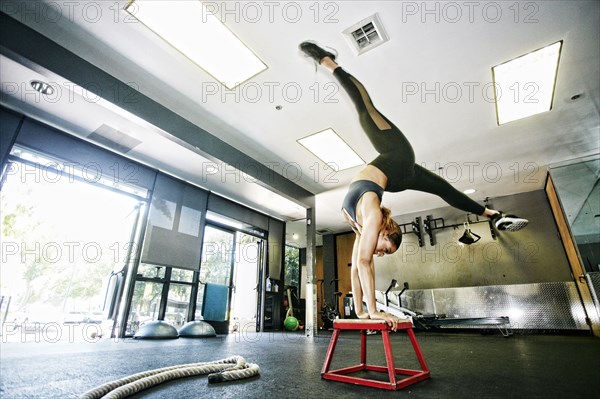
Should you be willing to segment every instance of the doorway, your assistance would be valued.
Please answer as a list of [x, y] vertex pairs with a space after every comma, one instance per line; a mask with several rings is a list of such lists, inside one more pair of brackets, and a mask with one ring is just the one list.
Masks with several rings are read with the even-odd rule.
[[231, 313], [233, 322], [230, 326], [230, 332], [234, 332], [238, 331], [243, 333], [256, 332], [258, 312], [259, 272], [259, 267], [261, 260], [263, 242], [260, 238], [240, 232], [237, 232], [237, 238], [236, 253], [234, 265], [234, 283], [232, 299], [232, 308]]
[[259, 280], [259, 266], [263, 259], [264, 247], [262, 239], [244, 232], [220, 226], [210, 224], [205, 227], [203, 241], [202, 258], [199, 276], [198, 292], [196, 300], [196, 308], [195, 319], [210, 322], [218, 333], [226, 333], [238, 331], [256, 331], [258, 308]]
[[204, 230], [201, 265], [200, 269], [198, 291], [196, 302], [196, 320], [205, 320], [211, 323], [218, 334], [228, 331], [231, 292], [235, 242], [235, 232], [212, 225], [207, 225]]

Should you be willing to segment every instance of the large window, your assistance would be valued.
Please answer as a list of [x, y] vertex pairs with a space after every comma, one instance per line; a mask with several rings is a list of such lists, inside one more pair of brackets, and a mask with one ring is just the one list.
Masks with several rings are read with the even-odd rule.
[[[68, 174], [54, 162], [49, 164], [41, 160], [22, 161], [12, 156], [1, 193], [1, 211], [2, 259], [0, 273], [0, 291], [6, 302], [10, 301], [6, 315], [6, 321], [14, 324], [15, 328], [42, 328], [49, 325], [59, 328], [66, 323], [98, 323], [106, 316], [105, 295], [111, 273], [123, 269], [135, 245], [131, 242], [132, 230], [143, 202], [134, 196], [125, 194], [115, 189], [109, 189], [90, 174], [87, 179]], [[71, 338], [68, 333], [60, 336]]]
[[[146, 264], [141, 263], [137, 271], [132, 300], [126, 327], [125, 335], [134, 335], [144, 324], [161, 319], [161, 308], [166, 307], [163, 319], [178, 328], [184, 325], [188, 318], [188, 312], [193, 284], [194, 272], [190, 270]], [[165, 284], [168, 284], [168, 293], [165, 304], [163, 297]]]
[[188, 319], [188, 308], [190, 303], [192, 288], [192, 284], [194, 271], [176, 268], [171, 268], [171, 282], [169, 286], [165, 319], [175, 326], [176, 328], [180, 328]]
[[137, 281], [135, 285], [132, 304], [128, 319], [126, 335], [134, 335], [140, 327], [147, 323], [158, 319], [160, 310], [160, 305], [163, 286], [163, 281]]

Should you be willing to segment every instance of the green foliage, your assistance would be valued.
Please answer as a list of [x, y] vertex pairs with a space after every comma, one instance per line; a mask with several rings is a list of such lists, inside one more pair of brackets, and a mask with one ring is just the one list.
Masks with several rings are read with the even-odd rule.
[[200, 281], [204, 283], [211, 283], [224, 285], [228, 285], [230, 281], [234, 250], [234, 237], [232, 233], [210, 227], [206, 227], [202, 252], [202, 260], [200, 272]]
[[300, 288], [299, 283], [300, 285], [300, 262], [299, 249], [289, 246], [285, 246], [285, 279], [284, 284], [287, 286], [294, 286]]
[[[130, 237], [126, 226], [106, 234], [107, 228], [114, 227], [109, 220], [102, 225], [103, 220], [91, 222], [96, 215], [104, 215], [114, 211], [109, 204], [101, 209], [95, 209], [92, 200], [100, 188], [79, 182], [51, 178], [45, 179], [33, 174], [31, 180], [17, 174], [8, 177], [2, 188], [0, 203], [1, 215], [0, 219], [3, 245], [17, 251], [6, 256], [7, 261], [2, 263], [1, 270], [0, 289], [3, 295], [11, 296], [11, 312], [30, 312], [43, 309], [59, 314], [69, 310], [94, 311], [101, 303], [101, 291], [104, 282], [112, 270], [121, 267], [122, 254], [116, 254], [110, 246], [121, 237]], [[93, 251], [87, 252], [82, 251], [87, 243]], [[72, 231], [74, 224], [81, 228]], [[99, 248], [97, 257], [93, 248]], [[114, 201], [122, 206], [124, 201]], [[51, 317], [42, 312], [41, 317]], [[104, 230], [104, 235], [97, 233]]]
[[[28, 304], [40, 299], [39, 289], [44, 285], [35, 282], [45, 276], [52, 267], [51, 263], [44, 257], [37, 255], [37, 248], [41, 248], [41, 242], [49, 242], [47, 229], [35, 218], [34, 206], [14, 201], [4, 188], [0, 200], [0, 208], [2, 212], [1, 222], [2, 238], [3, 243], [13, 249], [18, 248], [19, 252], [12, 256], [7, 256], [8, 263], [2, 265], [2, 270], [1, 288], [2, 292], [15, 293], [11, 288], [15, 283], [13, 279], [18, 278], [22, 280], [21, 289], [17, 290], [13, 297], [13, 302], [17, 312], [26, 308]], [[27, 197], [32, 195], [32, 189], [22, 184], [18, 184], [17, 189], [21, 197]], [[28, 255], [23, 253], [31, 250], [32, 254]]]

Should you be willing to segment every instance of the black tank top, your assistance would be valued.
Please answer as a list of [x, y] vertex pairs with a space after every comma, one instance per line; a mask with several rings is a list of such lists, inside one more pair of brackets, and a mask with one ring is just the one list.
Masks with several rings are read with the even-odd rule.
[[377, 184], [369, 180], [359, 180], [352, 183], [351, 184], [345, 197], [342, 204], [342, 209], [346, 211], [357, 226], [358, 224], [356, 217], [356, 207], [361, 197], [368, 192], [375, 192], [379, 198], [381, 203], [384, 189]]

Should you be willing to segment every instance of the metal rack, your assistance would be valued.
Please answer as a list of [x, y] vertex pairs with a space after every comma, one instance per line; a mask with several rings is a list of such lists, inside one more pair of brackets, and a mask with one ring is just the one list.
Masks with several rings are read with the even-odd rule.
[[[455, 229], [464, 225], [462, 223], [446, 225], [443, 218], [435, 218], [431, 215], [427, 215], [425, 219], [421, 217], [416, 217], [414, 221], [409, 223], [399, 224], [400, 227], [403, 234], [413, 233], [417, 236], [420, 248], [425, 245], [425, 236], [429, 236], [429, 242], [431, 246], [436, 245], [435, 231], [440, 229], [451, 228]], [[494, 240], [496, 239], [496, 233], [492, 221], [488, 219], [484, 220], [479, 220], [479, 216], [475, 216], [476, 220], [471, 222], [470, 218], [471, 214], [467, 214], [467, 223], [471, 224], [488, 223], [489, 225], [491, 235]]]

